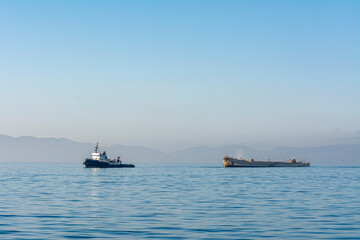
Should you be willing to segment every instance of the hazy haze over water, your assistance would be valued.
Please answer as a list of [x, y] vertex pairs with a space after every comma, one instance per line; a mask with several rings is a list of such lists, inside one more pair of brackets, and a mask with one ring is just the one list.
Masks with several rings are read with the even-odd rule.
[[268, 148], [283, 146], [307, 147], [360, 142], [360, 1], [341, 1], [169, 1], [23, 1], [1, 0], [0, 5], [0, 75], [1, 91], [0, 98], [1, 114], [0, 135], [66, 138], [81, 142], [100, 142], [104, 145], [118, 144], [156, 148], [166, 152], [200, 145], [213, 146], [241, 144], [253, 147]]

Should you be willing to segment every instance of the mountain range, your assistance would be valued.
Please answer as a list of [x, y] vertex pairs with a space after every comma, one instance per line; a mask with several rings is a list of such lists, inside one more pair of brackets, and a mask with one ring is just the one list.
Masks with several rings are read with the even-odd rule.
[[[312, 164], [339, 165], [360, 165], [360, 144], [344, 144], [305, 148], [285, 147], [281, 147], [268, 150], [261, 150], [241, 145], [236, 145], [216, 147], [195, 147], [169, 153], [165, 153], [158, 150], [144, 147], [117, 145], [108, 146], [100, 146], [100, 151], [106, 151], [109, 157], [114, 158], [119, 155], [124, 163], [142, 163], [175, 164], [222, 164], [222, 156], [226, 155], [246, 158], [244, 159], [253, 158], [256, 160], [267, 160], [270, 156], [272, 161], [285, 161], [295, 156], [298, 160], [304, 161], [308, 161]], [[90, 157], [93, 151], [95, 143], [81, 143], [62, 138], [39, 138], [26, 136], [22, 137], [13, 137], [0, 134], [0, 162], [77, 162], [81, 163], [86, 157]]]

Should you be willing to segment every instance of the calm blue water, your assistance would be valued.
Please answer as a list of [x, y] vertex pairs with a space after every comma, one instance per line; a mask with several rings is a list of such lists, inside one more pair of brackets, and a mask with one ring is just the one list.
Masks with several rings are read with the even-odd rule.
[[75, 238], [120, 239], [255, 239], [262, 238], [285, 239], [360, 239], [360, 167], [322, 167], [312, 166], [308, 168], [230, 168], [198, 166], [138, 166], [133, 169], [84, 169], [81, 164], [64, 164], [36, 163], [32, 164], [0, 163], [0, 239], [70, 239]]

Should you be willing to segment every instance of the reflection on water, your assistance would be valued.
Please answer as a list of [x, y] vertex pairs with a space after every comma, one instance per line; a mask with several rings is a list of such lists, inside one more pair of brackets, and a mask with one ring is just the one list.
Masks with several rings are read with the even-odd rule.
[[138, 166], [133, 169], [85, 169], [79, 164], [15, 164], [1, 163], [0, 168], [0, 239], [10, 239], [107, 238], [142, 239], [146, 238], [165, 239], [252, 239], [261, 238], [286, 239], [355, 239], [359, 237], [360, 227], [360, 168], [347, 167], [273, 168], [247, 169], [243, 168], [226, 169], [221, 167], [191, 166]]

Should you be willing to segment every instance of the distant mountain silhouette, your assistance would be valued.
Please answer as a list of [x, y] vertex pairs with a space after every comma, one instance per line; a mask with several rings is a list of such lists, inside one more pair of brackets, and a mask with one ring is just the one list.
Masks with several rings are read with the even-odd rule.
[[[120, 155], [123, 161], [129, 163], [150, 163], [173, 164], [218, 164], [220, 167], [222, 163], [222, 156], [226, 155], [231, 156], [242, 157], [246, 159], [253, 158], [256, 160], [267, 160], [270, 155], [272, 161], [283, 161], [296, 156], [297, 160], [308, 161], [312, 164], [347, 165], [360, 165], [360, 144], [348, 144], [306, 148], [282, 147], [269, 150], [260, 150], [240, 145], [225, 146], [219, 147], [196, 147], [170, 153], [164, 153], [155, 149], [133, 146], [116, 145], [108, 146], [101, 146], [100, 142], [100, 151], [107, 151], [109, 157], [114, 158]], [[95, 143], [81, 143], [62, 138], [50, 138], [20, 137], [16, 138], [4, 135], [0, 135], [0, 162], [77, 162], [81, 163], [86, 157], [90, 157], [93, 151]]]

